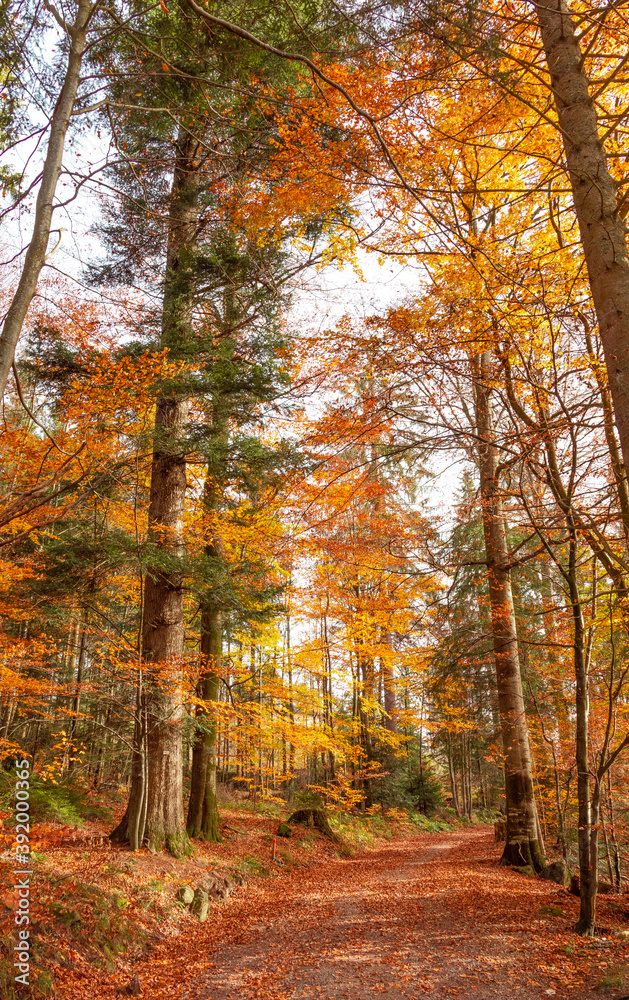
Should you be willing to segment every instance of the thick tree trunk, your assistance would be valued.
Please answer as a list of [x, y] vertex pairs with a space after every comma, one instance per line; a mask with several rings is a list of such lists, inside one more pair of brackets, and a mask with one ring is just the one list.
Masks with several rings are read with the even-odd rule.
[[183, 551], [183, 522], [186, 484], [186, 465], [181, 442], [187, 424], [188, 400], [158, 399], [155, 424], [156, 446], [153, 459], [149, 513], [149, 539], [170, 565], [149, 567], [146, 574], [144, 592], [143, 658], [146, 674], [143, 702], [144, 706], [148, 776], [146, 792], [146, 825], [144, 835], [150, 850], [160, 851], [165, 847], [178, 856], [185, 848], [183, 808], [183, 768], [181, 682], [181, 662], [184, 652], [183, 578], [176, 561]]
[[534, 4], [547, 62], [569, 172], [574, 204], [595, 308], [599, 325], [624, 461], [625, 468], [629, 467], [629, 262], [626, 245], [626, 225], [617, 210], [616, 186], [608, 170], [606, 153], [599, 132], [596, 107], [590, 95], [589, 81], [583, 65], [583, 56], [565, 0], [543, 0]]
[[486, 382], [490, 374], [490, 356], [488, 351], [481, 356], [477, 372], [475, 395], [475, 413], [477, 426], [481, 500], [492, 624], [494, 656], [505, 767], [506, 823], [507, 831], [505, 847], [501, 862], [505, 864], [531, 865], [538, 871], [543, 868], [544, 862], [537, 835], [537, 815], [534, 794], [530, 750], [521, 678], [516, 622], [511, 585], [508, 548], [505, 532], [505, 517], [497, 480], [497, 458], [490, 390]]
[[[138, 846], [145, 842], [152, 851], [167, 848], [177, 856], [189, 849], [183, 814], [183, 763], [181, 674], [185, 632], [184, 621], [183, 579], [179, 563], [184, 551], [183, 535], [186, 481], [186, 433], [188, 418], [188, 400], [174, 396], [157, 398], [148, 521], [148, 537], [155, 555], [144, 576], [142, 652], [144, 679], [140, 710], [142, 751], [135, 766], [127, 817], [127, 833]], [[182, 127], [179, 135], [170, 200], [167, 264], [163, 303], [162, 342], [174, 358], [186, 353], [190, 342], [194, 291], [194, 249], [198, 211], [198, 146]]]
[[28, 309], [35, 294], [39, 277], [47, 256], [51, 227], [54, 198], [61, 170], [65, 139], [73, 111], [80, 79], [81, 67], [92, 5], [91, 0], [79, 0], [74, 23], [67, 28], [70, 45], [64, 82], [50, 122], [50, 134], [36, 204], [32, 237], [25, 255], [22, 272], [0, 335], [0, 398], [4, 393], [9, 373], [13, 364], [15, 351]]

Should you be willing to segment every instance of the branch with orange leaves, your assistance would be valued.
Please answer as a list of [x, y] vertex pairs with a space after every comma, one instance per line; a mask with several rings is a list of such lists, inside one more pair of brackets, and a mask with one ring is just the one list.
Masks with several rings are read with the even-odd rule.
[[4, 526], [16, 518], [32, 511], [58, 497], [73, 490], [86, 476], [86, 471], [78, 479], [64, 486], [52, 493], [48, 492], [58, 481], [63, 472], [75, 461], [87, 445], [84, 441], [75, 453], [69, 455], [49, 479], [39, 485], [21, 493], [0, 512], [0, 526]]

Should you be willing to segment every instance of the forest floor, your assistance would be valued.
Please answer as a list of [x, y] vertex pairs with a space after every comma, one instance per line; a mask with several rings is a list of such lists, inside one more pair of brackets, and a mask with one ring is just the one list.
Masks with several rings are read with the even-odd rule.
[[[419, 1000], [445, 998], [536, 1000], [549, 996], [583, 999], [626, 998], [629, 993], [629, 942], [614, 936], [616, 930], [629, 928], [629, 897], [600, 897], [598, 937], [590, 942], [572, 932], [579, 904], [565, 889], [498, 865], [501, 849], [487, 826], [418, 833], [401, 824], [391, 840], [373, 837], [368, 847], [347, 858], [315, 831], [297, 828], [289, 841], [278, 840], [280, 863], [272, 860], [275, 818], [223, 811], [225, 843], [201, 845], [195, 857], [178, 861], [167, 856], [113, 849], [107, 844], [88, 844], [89, 831], [82, 832], [84, 843], [48, 845], [35, 886], [39, 900], [34, 933], [40, 940], [39, 967], [51, 969], [57, 1000], [116, 1000], [137, 976], [145, 1000]], [[195, 885], [207, 870], [246, 874], [246, 883], [224, 902], [213, 901], [207, 922], [202, 924], [174, 901], [178, 886]], [[5, 889], [3, 915], [11, 917], [12, 898]]]
[[628, 945], [606, 935], [589, 943], [571, 933], [579, 902], [558, 886], [497, 866], [501, 850], [486, 827], [466, 831], [420, 835], [367, 854], [283, 879], [249, 916], [244, 904], [239, 941], [216, 948], [210, 970], [195, 966], [182, 995], [188, 1000], [299, 1000], [381, 999], [388, 1000], [463, 997], [475, 1000], [497, 997], [530, 1000], [550, 995], [575, 998], [620, 996]]

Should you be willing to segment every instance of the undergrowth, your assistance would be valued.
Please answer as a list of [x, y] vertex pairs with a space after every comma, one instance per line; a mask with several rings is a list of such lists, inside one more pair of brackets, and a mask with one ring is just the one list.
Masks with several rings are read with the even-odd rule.
[[330, 825], [345, 843], [357, 848], [367, 848], [374, 845], [381, 839], [390, 840], [399, 835], [411, 835], [418, 832], [447, 832], [458, 826], [470, 826], [469, 821], [464, 818], [458, 818], [452, 810], [442, 810], [434, 816], [397, 809], [393, 809], [383, 812], [379, 807], [368, 810], [361, 814], [338, 813], [330, 818]]
[[[64, 825], [82, 827], [85, 821], [102, 821], [106, 823], [113, 823], [113, 813], [111, 809], [93, 801], [91, 791], [79, 782], [63, 782], [55, 783], [44, 780], [36, 774], [31, 774], [29, 792], [31, 818], [34, 823], [54, 822]], [[0, 771], [0, 811], [11, 812], [14, 803], [13, 798], [15, 790], [15, 776], [13, 772]]]
[[54, 982], [51, 974], [40, 968], [38, 963], [41, 959], [41, 954], [39, 942], [31, 937], [30, 986], [20, 985], [16, 988], [13, 950], [15, 946], [15, 938], [9, 934], [0, 938], [0, 997], [4, 1000], [37, 1000], [41, 998], [54, 996]]

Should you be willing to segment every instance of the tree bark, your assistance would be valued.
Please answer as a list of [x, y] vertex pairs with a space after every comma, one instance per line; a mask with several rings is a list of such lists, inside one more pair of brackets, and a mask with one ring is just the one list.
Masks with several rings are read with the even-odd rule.
[[[193, 754], [190, 797], [188, 806], [187, 831], [189, 836], [220, 843], [218, 803], [216, 793], [216, 723], [206, 704], [198, 707], [196, 718], [198, 725]], [[215, 595], [210, 591], [203, 598], [201, 612], [201, 651], [205, 668], [197, 689], [200, 697], [205, 703], [217, 701], [220, 684], [220, 673], [222, 657], [222, 613], [216, 601]], [[218, 456], [217, 468], [208, 467], [204, 490], [204, 511], [211, 520], [216, 514], [218, 506], [217, 484], [215, 480], [224, 476], [224, 452], [227, 446], [227, 422], [221, 410], [220, 401], [214, 400], [213, 427], [215, 438], [215, 452]], [[206, 557], [215, 562], [222, 558], [222, 541], [210, 523], [211, 536], [205, 548]]]
[[[216, 723], [205, 705], [198, 708], [196, 720], [200, 724], [194, 744], [190, 794], [187, 819], [187, 832], [189, 836], [215, 842], [220, 842], [218, 802], [216, 794]], [[216, 702], [219, 693], [222, 643], [221, 611], [214, 606], [203, 610], [201, 625], [201, 650], [205, 665], [205, 671], [198, 685], [198, 693], [203, 702]]]
[[[589, 693], [585, 647], [585, 628], [577, 578], [577, 566], [578, 548], [576, 531], [573, 521], [569, 516], [568, 527], [570, 538], [568, 580], [570, 599], [572, 607], [574, 631], [574, 663], [576, 687], [576, 758], [578, 778], [578, 831], [580, 890], [580, 914], [575, 930], [582, 935], [593, 936], [595, 923], [597, 882], [598, 836], [592, 825], [592, 807], [590, 795], [589, 745], [588, 719], [589, 715]], [[592, 867], [593, 858], [597, 864]]]
[[77, 663], [77, 667], [72, 704], [70, 729], [68, 739], [69, 754], [68, 765], [68, 772], [73, 772], [77, 760], [78, 749], [75, 745], [75, 742], [82, 691], [83, 679], [83, 670], [85, 662], [86, 642], [86, 632], [87, 622], [84, 621], [82, 629]]
[[533, 784], [531, 759], [521, 677], [516, 623], [511, 584], [511, 575], [505, 528], [505, 517], [497, 479], [497, 458], [490, 389], [487, 384], [490, 366], [490, 352], [486, 352], [479, 358], [475, 390], [475, 415], [477, 427], [481, 501], [492, 625], [494, 656], [505, 767], [506, 825], [506, 841], [501, 864], [531, 865], [538, 871], [543, 868], [544, 862], [537, 835], [537, 815]]
[[147, 776], [145, 708], [143, 693], [143, 673], [140, 668], [137, 684], [133, 747], [131, 759], [131, 775], [129, 800], [124, 814], [118, 825], [109, 835], [110, 840], [123, 844], [128, 843], [133, 851], [139, 849], [143, 845], [146, 820], [146, 798]]
[[583, 56], [565, 0], [544, 0], [533, 4], [540, 29], [569, 172], [575, 210], [603, 347], [625, 467], [629, 468], [629, 262], [626, 245], [626, 225], [617, 210], [616, 185], [609, 172], [605, 148], [600, 137], [596, 107], [590, 96], [589, 80], [583, 65]]
[[614, 862], [614, 879], [612, 880], [617, 892], [620, 893], [622, 886], [622, 879], [620, 867], [620, 852], [616, 832], [614, 810], [614, 803], [611, 774], [611, 767], [607, 772], [607, 785], [606, 789], [607, 805], [609, 816], [611, 837], [614, 850], [613, 854]]
[[[390, 732], [396, 734], [398, 729], [396, 706], [396, 698], [394, 677], [392, 665], [390, 661], [389, 656], [386, 654], [380, 657], [381, 672], [383, 684], [385, 717], [384, 718], [384, 725]], [[393, 642], [391, 633], [386, 631], [381, 640], [388, 650], [392, 651]]]
[[286, 706], [289, 718], [291, 738], [290, 743], [289, 764], [288, 768], [291, 782], [294, 778], [296, 746], [294, 742], [295, 720], [295, 709], [293, 693], [292, 647], [291, 646], [291, 609], [289, 604], [287, 609], [286, 624], [286, 655], [288, 679], [288, 702]]
[[[594, 935], [598, 878], [598, 797], [601, 791], [596, 787], [596, 818], [593, 818], [590, 785], [589, 748], [589, 695], [588, 662], [586, 646], [586, 631], [578, 580], [578, 562], [579, 554], [578, 523], [571, 490], [566, 488], [562, 481], [552, 433], [545, 418], [545, 446], [547, 458], [547, 481], [564, 516], [569, 540], [568, 567], [560, 569], [567, 584], [573, 619], [573, 653], [576, 693], [576, 745], [579, 867], [580, 871], [580, 915], [574, 930], [589, 937]], [[606, 743], [601, 758], [602, 765], [606, 752]]]
[[146, 674], [144, 697], [148, 773], [145, 838], [150, 849], [160, 851], [165, 846], [175, 854], [180, 854], [184, 848], [182, 714], [180, 680], [184, 643], [183, 577], [175, 562], [183, 553], [183, 522], [186, 482], [185, 456], [181, 451], [181, 437], [185, 433], [188, 411], [188, 400], [166, 399], [158, 399], [155, 423], [156, 445], [153, 458], [149, 515], [149, 539], [165, 561], [164, 566], [156, 565], [147, 568], [144, 591], [143, 657]]
[[67, 28], [70, 44], [64, 82], [51, 119], [49, 140], [37, 199], [32, 237], [25, 256], [21, 275], [5, 319], [0, 337], [0, 397], [3, 396], [14, 359], [15, 351], [29, 307], [35, 294], [39, 275], [45, 263], [52, 222], [53, 202], [61, 170], [65, 140], [77, 94], [88, 26], [92, 9], [91, 0], [79, 0], [74, 23]]
[[448, 731], [447, 736], [447, 750], [449, 773], [453, 804], [457, 816], [461, 817], [461, 809], [459, 801], [456, 773], [453, 756], [451, 735]]

